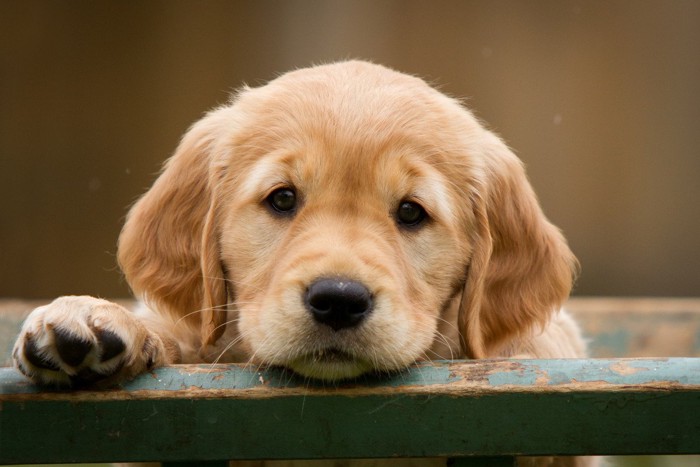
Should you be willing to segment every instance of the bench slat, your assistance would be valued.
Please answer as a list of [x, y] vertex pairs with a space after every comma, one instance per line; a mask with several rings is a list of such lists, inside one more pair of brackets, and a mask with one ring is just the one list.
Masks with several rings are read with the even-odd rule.
[[[626, 454], [687, 454], [700, 452], [700, 359], [673, 358], [663, 359], [498, 360], [454, 362], [433, 362], [387, 378], [364, 378], [360, 383], [322, 387], [276, 369], [261, 371], [239, 365], [183, 365], [161, 368], [112, 391], [40, 392], [12, 369], [0, 369], [0, 463], [83, 462], [116, 461], [247, 459], [458, 456]], [[43, 449], [35, 449], [39, 438]]]

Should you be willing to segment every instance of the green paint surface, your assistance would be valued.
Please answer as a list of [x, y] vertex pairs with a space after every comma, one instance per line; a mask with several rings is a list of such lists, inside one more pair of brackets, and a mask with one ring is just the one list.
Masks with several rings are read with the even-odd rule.
[[[238, 365], [196, 366], [172, 366], [141, 377], [121, 388], [104, 391], [49, 392], [32, 386], [12, 369], [0, 369], [0, 463], [134, 461], [199, 461], [223, 459], [313, 459], [317, 458], [534, 455], [543, 454], [687, 454], [700, 452], [700, 359], [613, 359], [605, 360], [529, 360], [432, 363], [386, 378], [368, 378], [340, 385], [314, 384], [279, 370], [256, 371]], [[35, 449], [39, 439], [43, 449]]]

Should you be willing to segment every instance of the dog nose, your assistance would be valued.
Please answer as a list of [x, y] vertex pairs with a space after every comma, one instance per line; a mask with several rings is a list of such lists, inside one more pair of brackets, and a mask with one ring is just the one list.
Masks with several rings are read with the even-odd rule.
[[307, 289], [305, 295], [305, 305], [317, 322], [332, 327], [335, 331], [356, 326], [372, 311], [373, 302], [371, 293], [362, 283], [348, 279], [338, 278], [329, 279], [325, 278], [316, 280]]

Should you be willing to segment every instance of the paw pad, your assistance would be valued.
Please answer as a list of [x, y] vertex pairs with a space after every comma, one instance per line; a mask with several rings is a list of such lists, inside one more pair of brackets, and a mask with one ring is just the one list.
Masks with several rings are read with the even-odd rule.
[[[96, 342], [89, 340], [62, 327], [50, 327], [50, 331], [53, 335], [53, 345], [40, 347], [35, 337], [31, 335], [26, 336], [22, 350], [25, 359], [31, 366], [44, 371], [65, 372], [72, 386], [81, 386], [91, 384], [114, 374], [120, 370], [123, 362], [115, 363], [105, 363], [122, 355], [126, 349], [126, 343], [113, 331], [92, 328]], [[30, 375], [35, 372], [19, 361], [19, 368], [23, 373]]]
[[53, 328], [56, 349], [62, 361], [72, 367], [78, 367], [84, 360], [93, 347], [92, 343], [79, 337], [60, 327]]
[[29, 363], [38, 368], [53, 371], [60, 371], [60, 367], [54, 362], [47, 357], [41, 354], [32, 336], [28, 335], [24, 343], [23, 352], [25, 357]]
[[127, 310], [116, 304], [89, 296], [68, 296], [59, 298], [49, 304], [35, 309], [27, 317], [13, 349], [13, 359], [17, 369], [38, 384], [79, 387], [115, 384], [163, 363], [164, 346], [158, 336], [149, 332], [142, 323]]
[[102, 351], [100, 357], [100, 362], [105, 362], [110, 360], [125, 351], [126, 346], [122, 339], [116, 334], [110, 331], [97, 329], [95, 333], [100, 344]]

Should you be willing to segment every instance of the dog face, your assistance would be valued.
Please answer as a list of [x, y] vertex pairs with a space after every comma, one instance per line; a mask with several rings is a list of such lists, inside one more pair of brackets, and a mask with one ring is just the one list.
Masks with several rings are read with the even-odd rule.
[[480, 358], [494, 353], [511, 338], [546, 319], [569, 293], [574, 260], [559, 232], [544, 219], [517, 158], [461, 106], [418, 79], [364, 62], [346, 62], [290, 72], [260, 88], [242, 90], [229, 105], [211, 112], [190, 130], [152, 189], [132, 209], [120, 239], [119, 261], [133, 289], [162, 311], [188, 318], [190, 325], [199, 326], [202, 349], [218, 341], [229, 321], [236, 329], [234, 344], [253, 362], [285, 366], [305, 376], [330, 380], [354, 377], [366, 372], [396, 370], [441, 352]]

